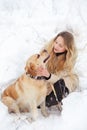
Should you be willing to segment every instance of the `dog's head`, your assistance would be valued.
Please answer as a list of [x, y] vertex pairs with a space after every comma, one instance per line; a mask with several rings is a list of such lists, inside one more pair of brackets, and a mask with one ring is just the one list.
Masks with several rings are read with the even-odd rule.
[[47, 62], [50, 56], [46, 50], [44, 50], [39, 54], [35, 54], [30, 57], [27, 62], [26, 65], [25, 70], [27, 75], [28, 74], [29, 74], [33, 76], [37, 76], [37, 68], [41, 66], [45, 67], [46, 66], [46, 62]]

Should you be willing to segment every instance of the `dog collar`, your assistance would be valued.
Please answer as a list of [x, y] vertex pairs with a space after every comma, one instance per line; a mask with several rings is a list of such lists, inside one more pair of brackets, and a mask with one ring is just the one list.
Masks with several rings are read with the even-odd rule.
[[[32, 78], [37, 80], [49, 80], [51, 78], [51, 73], [49, 77], [45, 77], [45, 76], [32, 76], [32, 75], [29, 75]], [[27, 74], [28, 75], [28, 74]]]

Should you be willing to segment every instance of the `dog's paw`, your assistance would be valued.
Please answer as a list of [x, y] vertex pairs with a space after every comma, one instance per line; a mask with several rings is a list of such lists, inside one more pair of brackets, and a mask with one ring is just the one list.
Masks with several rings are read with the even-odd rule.
[[49, 115], [50, 114], [46, 111], [42, 111], [42, 115], [45, 117], [48, 117]]
[[27, 117], [26, 120], [30, 123], [34, 122], [35, 120], [31, 117]]
[[19, 122], [21, 119], [21, 115], [18, 113], [11, 113], [12, 118], [13, 116], [13, 121], [11, 122], [15, 123]]

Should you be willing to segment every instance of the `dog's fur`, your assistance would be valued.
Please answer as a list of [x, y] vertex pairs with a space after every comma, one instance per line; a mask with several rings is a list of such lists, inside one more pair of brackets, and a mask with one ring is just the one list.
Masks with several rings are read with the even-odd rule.
[[38, 107], [40, 104], [42, 114], [45, 116], [49, 115], [48, 114], [45, 107], [45, 100], [47, 92], [47, 85], [46, 81], [41, 79], [42, 80], [37, 80], [33, 78], [32, 79], [30, 75], [35, 76], [37, 76], [37, 68], [42, 65], [44, 67], [45, 67], [45, 63], [49, 56], [47, 52], [48, 51], [44, 51], [39, 55], [40, 54], [36, 54], [30, 57], [27, 62], [25, 67], [26, 73], [21, 76], [16, 82], [6, 88], [2, 94], [2, 101], [8, 108], [9, 112], [11, 112], [20, 113], [20, 112], [25, 110], [26, 108], [31, 114], [31, 118], [32, 120], [36, 120], [38, 115], [37, 105]]

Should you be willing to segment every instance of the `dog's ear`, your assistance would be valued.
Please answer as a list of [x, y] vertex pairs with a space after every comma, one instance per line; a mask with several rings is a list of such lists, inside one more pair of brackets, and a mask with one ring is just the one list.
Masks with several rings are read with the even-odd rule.
[[32, 75], [32, 76], [36, 76], [35, 65], [32, 63], [30, 63], [29, 66], [27, 66], [25, 67], [26, 73]]

